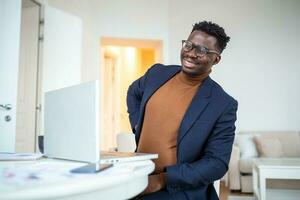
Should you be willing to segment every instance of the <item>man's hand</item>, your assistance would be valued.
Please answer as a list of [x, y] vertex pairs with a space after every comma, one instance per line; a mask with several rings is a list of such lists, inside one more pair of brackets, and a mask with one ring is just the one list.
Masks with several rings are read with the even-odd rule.
[[165, 174], [163, 173], [159, 174], [151, 175], [148, 177], [148, 185], [146, 189], [140, 194], [143, 195], [159, 191], [160, 190], [165, 187]]

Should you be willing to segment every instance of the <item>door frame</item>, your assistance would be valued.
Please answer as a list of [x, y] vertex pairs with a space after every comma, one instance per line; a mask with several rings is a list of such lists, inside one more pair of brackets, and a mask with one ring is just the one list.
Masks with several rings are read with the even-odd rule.
[[[43, 13], [44, 5], [36, 0], [22, 0], [22, 6], [24, 2], [25, 1], [27, 1], [32, 3], [38, 10], [38, 18], [37, 33], [38, 39], [37, 37], [36, 58], [36, 67], [35, 65], [36, 70], [36, 74], [35, 89], [34, 94], [35, 92], [34, 105], [35, 103], [34, 116], [34, 122], [31, 122], [34, 127], [34, 131], [33, 136], [34, 134], [33, 143], [33, 147], [32, 147], [34, 152], [38, 152], [38, 144], [37, 142], [38, 132], [40, 124], [40, 107], [41, 109], [40, 103], [42, 92], [41, 93], [42, 75], [42, 54], [43, 32], [43, 28], [40, 26], [43, 26]], [[16, 150], [24, 152], [28, 147], [27, 146], [24, 150], [22, 147], [17, 146], [18, 145], [17, 140], [16, 140]], [[17, 117], [16, 115], [17, 120], [22, 120], [20, 117], [20, 112], [19, 114], [17, 110]], [[16, 132], [16, 139], [17, 139], [19, 133], [20, 134], [25, 134], [20, 132]], [[20, 78], [20, 72], [19, 70], [18, 77], [18, 81]], [[23, 5], [21, 11], [22, 13], [23, 11]], [[18, 94], [19, 92], [19, 88], [18, 88]], [[17, 100], [18, 102], [18, 98], [17, 96]], [[20, 44], [21, 46], [21, 41]]]

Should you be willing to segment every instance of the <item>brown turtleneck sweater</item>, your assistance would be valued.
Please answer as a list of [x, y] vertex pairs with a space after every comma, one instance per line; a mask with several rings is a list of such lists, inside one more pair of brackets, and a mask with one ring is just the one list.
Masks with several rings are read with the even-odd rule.
[[154, 173], [157, 174], [162, 173], [164, 167], [176, 164], [177, 158], [176, 152], [177, 150], [177, 138], [179, 127], [186, 111], [203, 80], [212, 72], [210, 71], [197, 77], [190, 77], [182, 72], [180, 72], [173, 77], [157, 90], [150, 98], [146, 106], [143, 124], [137, 152], [150, 153], [158, 153], [158, 159], [154, 160], [155, 165], [155, 169]]

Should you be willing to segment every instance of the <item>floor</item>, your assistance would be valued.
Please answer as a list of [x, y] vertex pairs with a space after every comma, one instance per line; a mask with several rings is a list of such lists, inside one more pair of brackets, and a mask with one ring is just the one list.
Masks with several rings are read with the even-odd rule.
[[[298, 189], [274, 189], [268, 188], [266, 192], [267, 200], [299, 200], [300, 194], [300, 190]], [[238, 192], [231, 192], [229, 188], [225, 186], [225, 182], [223, 181], [221, 181], [220, 186], [220, 200], [253, 200], [257, 199], [253, 197], [253, 194], [247, 194]]]
[[243, 194], [239, 192], [231, 192], [229, 188], [225, 186], [225, 182], [223, 181], [221, 181], [220, 186], [220, 200], [227, 200], [228, 198], [228, 196], [241, 196], [250, 197], [254, 195], [251, 194]]

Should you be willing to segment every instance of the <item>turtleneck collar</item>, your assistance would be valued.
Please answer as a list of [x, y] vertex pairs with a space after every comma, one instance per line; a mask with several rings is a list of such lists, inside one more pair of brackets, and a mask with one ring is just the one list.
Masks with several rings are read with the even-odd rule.
[[192, 85], [196, 85], [202, 83], [204, 79], [208, 77], [211, 72], [211, 68], [209, 71], [205, 73], [198, 76], [188, 76], [188, 75], [181, 71], [178, 73], [177, 78], [179, 81], [185, 84]]

